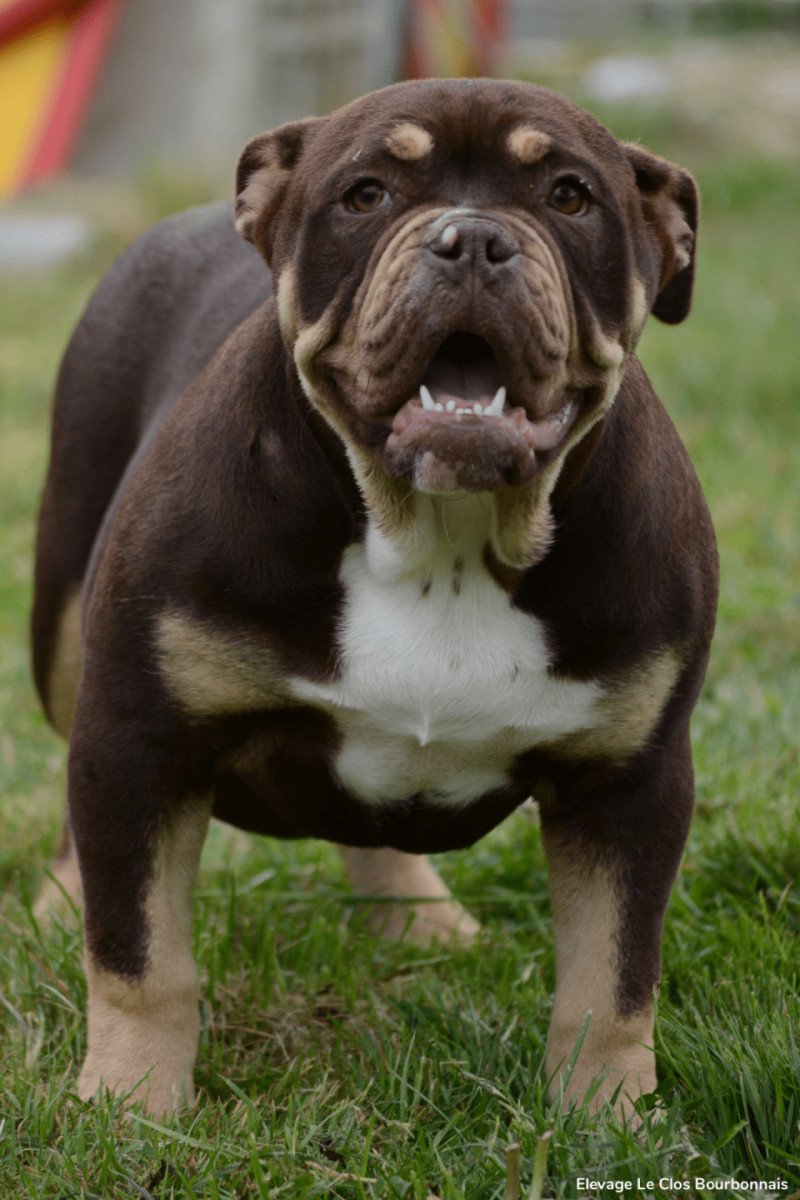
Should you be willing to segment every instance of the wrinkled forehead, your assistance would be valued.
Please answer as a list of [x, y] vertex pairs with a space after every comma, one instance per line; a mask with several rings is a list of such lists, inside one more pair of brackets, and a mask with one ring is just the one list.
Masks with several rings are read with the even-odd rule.
[[316, 173], [325, 173], [346, 161], [364, 161], [365, 165], [380, 160], [478, 168], [486, 162], [507, 154], [527, 165], [547, 158], [576, 158], [628, 176], [627, 163], [614, 137], [586, 112], [551, 90], [530, 84], [489, 80], [426, 80], [394, 85], [362, 98], [328, 117], [314, 139], [313, 156]]

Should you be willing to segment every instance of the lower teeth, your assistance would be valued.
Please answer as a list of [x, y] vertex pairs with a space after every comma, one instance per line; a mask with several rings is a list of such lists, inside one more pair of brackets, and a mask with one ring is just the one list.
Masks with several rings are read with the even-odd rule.
[[477, 402], [471, 405], [457, 407], [457, 402], [453, 399], [449, 399], [445, 405], [434, 400], [428, 386], [421, 384], [419, 390], [419, 397], [422, 408], [426, 411], [441, 413], [445, 411], [449, 414], [461, 415], [500, 416], [504, 410], [506, 395], [505, 387], [500, 387], [491, 402], [485, 405]]

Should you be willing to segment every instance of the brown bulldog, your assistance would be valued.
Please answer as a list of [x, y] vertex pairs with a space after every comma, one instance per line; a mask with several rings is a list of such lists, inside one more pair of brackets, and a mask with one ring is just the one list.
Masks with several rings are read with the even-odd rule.
[[[698, 198], [690, 175], [637, 146], [620, 144], [590, 116], [549, 90], [521, 83], [464, 80], [405, 83], [368, 96], [327, 117], [293, 123], [251, 140], [239, 161], [235, 225], [225, 206], [195, 211], [159, 224], [120, 259], [98, 290], [69, 345], [58, 382], [51, 462], [40, 519], [33, 632], [36, 681], [52, 724], [70, 737], [68, 826], [54, 876], [75, 895], [82, 880], [89, 984], [88, 1050], [77, 1087], [88, 1098], [102, 1085], [142, 1100], [155, 1113], [192, 1099], [199, 991], [191, 944], [191, 889], [210, 816], [274, 837], [320, 837], [339, 843], [354, 886], [363, 896], [416, 898], [374, 911], [392, 933], [424, 938], [476, 929], [422, 855], [471, 844], [532, 795], [538, 800], [552, 894], [557, 980], [545, 1067], [553, 1097], [579, 1101], [599, 1078], [592, 1105], [611, 1098], [622, 1113], [656, 1084], [652, 1016], [664, 911], [689, 826], [693, 787], [688, 721], [703, 678], [714, 619], [717, 569], [713, 533], [699, 485], [678, 436], [633, 353], [648, 312], [675, 324], [689, 312]], [[586, 1026], [574, 1071], [563, 1072]]]

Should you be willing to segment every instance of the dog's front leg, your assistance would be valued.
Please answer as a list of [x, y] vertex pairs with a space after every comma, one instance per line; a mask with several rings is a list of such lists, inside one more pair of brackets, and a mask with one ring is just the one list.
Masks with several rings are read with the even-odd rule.
[[[660, 948], [664, 913], [687, 834], [693, 798], [692, 772], [687, 742], [669, 758], [664, 747], [658, 764], [636, 778], [585, 790], [580, 801], [568, 809], [556, 803], [542, 805], [542, 834], [548, 861], [556, 957], [556, 990], [545, 1064], [553, 1100], [563, 1091], [565, 1104], [582, 1101], [591, 1085], [603, 1076], [589, 1103], [593, 1112], [618, 1091], [615, 1107], [619, 1115], [629, 1116], [636, 1098], [655, 1089], [656, 1075], [653, 1042], [653, 994], [660, 975]], [[575, 1053], [583, 1029], [584, 1037], [576, 1059]]]
[[80, 861], [85, 908], [88, 997], [88, 1049], [78, 1082], [79, 1096], [89, 1100], [102, 1085], [115, 1094], [143, 1102], [151, 1113], [162, 1114], [193, 1099], [192, 1071], [199, 1033], [198, 982], [192, 951], [191, 893], [210, 814], [208, 803], [171, 794], [167, 750], [123, 730], [76, 729], [70, 755], [70, 816]]

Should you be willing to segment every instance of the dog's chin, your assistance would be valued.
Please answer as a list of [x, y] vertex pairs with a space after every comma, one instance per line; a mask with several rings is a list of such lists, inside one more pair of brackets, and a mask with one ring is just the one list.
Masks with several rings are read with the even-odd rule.
[[504, 407], [505, 396], [498, 393], [493, 405], [464, 403], [449, 410], [437, 401], [431, 409], [429, 396], [413, 397], [398, 410], [379, 456], [385, 469], [392, 476], [409, 478], [418, 491], [433, 493], [492, 491], [529, 484], [557, 454], [565, 441], [578, 413], [579, 404], [576, 396], [567, 396], [553, 413], [539, 420], [531, 420], [522, 407]]

